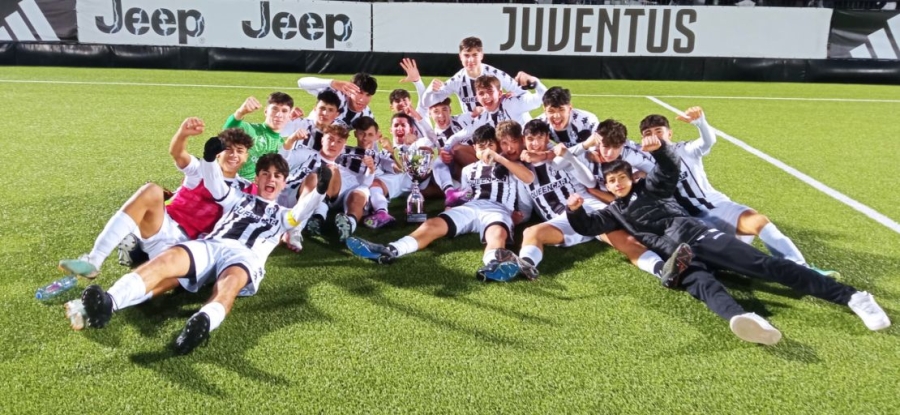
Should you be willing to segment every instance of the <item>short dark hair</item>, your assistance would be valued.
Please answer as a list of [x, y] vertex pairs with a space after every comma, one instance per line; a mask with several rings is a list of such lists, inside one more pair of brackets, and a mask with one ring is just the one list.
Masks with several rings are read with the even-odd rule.
[[331, 105], [337, 108], [340, 108], [341, 104], [340, 98], [337, 93], [331, 90], [326, 89], [317, 95], [317, 102], [321, 102], [328, 105]]
[[429, 108], [433, 108], [439, 106], [448, 106], [448, 108], [451, 104], [451, 99], [448, 97], [441, 101], [430, 106]]
[[267, 104], [286, 105], [292, 107], [294, 106], [294, 102], [292, 97], [286, 93], [280, 92], [273, 92], [268, 96]]
[[560, 107], [571, 104], [571, 95], [570, 90], [557, 86], [553, 86], [546, 91], [542, 99], [542, 103], [544, 107]]
[[618, 121], [613, 119], [606, 119], [598, 124], [595, 132], [601, 136], [601, 141], [604, 147], [618, 148], [624, 145], [627, 140], [627, 129], [625, 125]]
[[286, 160], [279, 153], [269, 153], [260, 157], [256, 163], [255, 172], [257, 176], [262, 170], [267, 170], [274, 165], [275, 169], [285, 177], [289, 175], [290, 168]]
[[404, 99], [411, 99], [411, 95], [407, 90], [398, 88], [392, 91], [389, 96], [389, 102], [392, 104], [396, 102], [399, 102]]
[[366, 93], [370, 96], [375, 94], [377, 90], [377, 83], [376, 79], [369, 74], [364, 72], [361, 72], [354, 75], [351, 82], [360, 88], [361, 91]]
[[393, 123], [393, 120], [397, 118], [402, 118], [406, 119], [409, 125], [415, 129], [417, 124], [415, 119], [411, 116], [408, 114], [401, 112], [397, 112], [392, 115], [391, 119], [391, 123]]
[[252, 148], [254, 141], [242, 128], [237, 127], [224, 130], [218, 134], [218, 137], [226, 147], [237, 145], [241, 145], [248, 149]]
[[370, 129], [368, 128], [374, 127], [377, 132], [379, 127], [375, 119], [371, 117], [367, 116], [362, 116], [352, 121], [352, 128], [356, 130], [360, 130], [364, 131]]
[[547, 122], [540, 119], [532, 119], [526, 123], [523, 129], [523, 136], [545, 136], [549, 137], [551, 133], [550, 126]]
[[338, 137], [346, 140], [349, 136], [349, 130], [345, 124], [341, 123], [335, 123], [325, 127], [323, 130], [323, 135], [327, 135], [338, 136]]
[[467, 37], [461, 40], [459, 47], [459, 51], [462, 52], [467, 50], [474, 49], [479, 52], [483, 52], [483, 44], [480, 38], [472, 36], [473, 37]]
[[492, 142], [496, 145], [500, 145], [499, 144], [497, 137], [495, 128], [489, 124], [485, 124], [477, 128], [474, 132], [472, 137], [475, 144], [487, 143]]
[[494, 76], [490, 75], [480, 75], [474, 82], [475, 90], [482, 89], [488, 89], [495, 88], [499, 90], [501, 86], [500, 80]]
[[650, 128], [661, 127], [670, 128], [669, 121], [665, 116], [657, 114], [647, 115], [640, 123], [640, 127], [639, 128], [641, 133], [645, 130]]
[[604, 162], [601, 166], [603, 178], [605, 181], [608, 175], [623, 172], [630, 177], [632, 176], [633, 167], [628, 162], [621, 159], [617, 159], [610, 162]]

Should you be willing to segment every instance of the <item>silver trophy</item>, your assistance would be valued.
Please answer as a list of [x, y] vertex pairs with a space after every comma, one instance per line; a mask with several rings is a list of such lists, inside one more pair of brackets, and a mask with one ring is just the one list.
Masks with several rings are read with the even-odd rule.
[[428, 218], [424, 208], [424, 198], [419, 189], [419, 182], [427, 179], [432, 169], [435, 156], [432, 149], [426, 148], [404, 150], [398, 148], [398, 159], [401, 163], [406, 174], [411, 178], [412, 182], [410, 194], [407, 200], [406, 215], [407, 213], [407, 222], [414, 223], [422, 223]]

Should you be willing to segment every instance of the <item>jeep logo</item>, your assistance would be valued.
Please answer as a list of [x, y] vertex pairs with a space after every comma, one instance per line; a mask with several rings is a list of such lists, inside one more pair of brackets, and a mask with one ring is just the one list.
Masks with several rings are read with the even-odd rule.
[[288, 12], [279, 12], [271, 17], [269, 1], [261, 1], [260, 6], [260, 17], [258, 29], [253, 27], [253, 22], [246, 20], [242, 21], [242, 28], [245, 35], [251, 38], [264, 38], [271, 32], [279, 39], [288, 40], [293, 38], [299, 33], [301, 37], [309, 41], [319, 40], [324, 37], [326, 49], [333, 49], [336, 42], [346, 42], [352, 36], [352, 23], [349, 17], [343, 14], [327, 14], [323, 17], [315, 13], [304, 13], [299, 19], [294, 15]]
[[146, 10], [136, 7], [131, 8], [123, 13], [122, 9], [121, 0], [112, 0], [112, 23], [105, 23], [105, 16], [95, 16], [96, 27], [102, 32], [108, 34], [115, 34], [122, 30], [123, 25], [128, 32], [134, 35], [143, 35], [152, 29], [157, 35], [165, 37], [178, 33], [178, 43], [183, 45], [187, 43], [187, 37], [195, 38], [203, 34], [205, 23], [204, 18], [198, 10], [177, 10], [177, 13], [165, 8], [156, 9], [149, 14]]

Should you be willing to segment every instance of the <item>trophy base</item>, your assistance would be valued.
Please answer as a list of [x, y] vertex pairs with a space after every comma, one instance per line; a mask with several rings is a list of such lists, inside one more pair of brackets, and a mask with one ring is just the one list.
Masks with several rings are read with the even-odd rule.
[[427, 219], [427, 214], [423, 213], [419, 213], [415, 214], [408, 214], [407, 217], [407, 222], [410, 223], [422, 223], [426, 221]]

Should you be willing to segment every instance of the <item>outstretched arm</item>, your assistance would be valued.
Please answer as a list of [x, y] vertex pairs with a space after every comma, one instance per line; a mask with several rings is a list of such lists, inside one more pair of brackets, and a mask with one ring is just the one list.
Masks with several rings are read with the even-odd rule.
[[681, 121], [690, 123], [697, 127], [701, 136], [697, 139], [687, 144], [686, 150], [693, 154], [702, 155], [708, 154], [712, 147], [716, 142], [715, 130], [707, 123], [702, 107], [692, 107], [685, 111], [685, 115], [680, 115], [676, 118]]
[[587, 166], [578, 159], [565, 145], [560, 143], [553, 147], [553, 151], [557, 156], [553, 161], [554, 165], [559, 169], [567, 171], [571, 173], [579, 183], [590, 189], [596, 186], [596, 178]]
[[177, 167], [182, 171], [191, 163], [191, 157], [186, 148], [188, 138], [194, 136], [202, 134], [205, 128], [203, 121], [199, 118], [191, 117], [184, 120], [170, 142], [169, 153], [173, 158]]
[[488, 165], [492, 162], [496, 162], [507, 168], [516, 178], [526, 184], [532, 183], [534, 179], [534, 173], [526, 166], [518, 162], [510, 161], [502, 155], [488, 149], [482, 152], [482, 161]]

